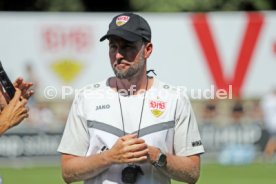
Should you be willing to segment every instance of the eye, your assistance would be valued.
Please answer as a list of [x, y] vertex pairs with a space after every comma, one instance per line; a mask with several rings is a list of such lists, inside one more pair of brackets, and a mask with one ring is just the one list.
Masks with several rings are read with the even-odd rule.
[[133, 45], [127, 44], [125, 45], [124, 45], [123, 49], [133, 49], [135, 47]]
[[109, 44], [109, 49], [112, 50], [116, 50], [117, 48], [118, 47], [114, 44]]

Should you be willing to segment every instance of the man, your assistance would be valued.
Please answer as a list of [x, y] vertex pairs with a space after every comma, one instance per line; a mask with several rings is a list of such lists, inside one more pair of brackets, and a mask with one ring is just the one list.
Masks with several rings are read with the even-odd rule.
[[271, 157], [275, 154], [276, 150], [276, 88], [274, 88], [271, 92], [265, 95], [264, 96], [261, 101], [261, 107], [263, 112], [264, 120], [265, 127], [269, 134], [269, 139], [266, 145], [264, 152], [266, 156]]
[[9, 100], [9, 98], [3, 90], [1, 84], [0, 87], [0, 103], [1, 107], [0, 112], [0, 135], [7, 131], [9, 129], [19, 124], [24, 119], [28, 117], [28, 108], [26, 107], [27, 101], [29, 98], [34, 92], [28, 89], [34, 84], [25, 82], [22, 78], [18, 78], [14, 83], [14, 87], [16, 88], [16, 92], [13, 98]]
[[174, 88], [159, 81], [155, 78], [147, 76], [146, 63], [151, 54], [153, 46], [151, 42], [151, 31], [147, 21], [138, 15], [130, 13], [125, 13], [114, 17], [109, 26], [108, 32], [99, 41], [109, 39], [109, 55], [112, 67], [116, 76], [94, 85], [89, 85], [82, 90], [74, 100], [58, 151], [62, 153], [61, 160], [63, 178], [68, 183], [84, 180], [86, 184], [95, 183], [155, 183], [170, 183], [171, 178], [177, 180], [190, 183], [194, 183], [198, 180], [200, 171], [200, 154], [204, 152], [201, 142], [196, 121], [190, 103], [184, 94]]

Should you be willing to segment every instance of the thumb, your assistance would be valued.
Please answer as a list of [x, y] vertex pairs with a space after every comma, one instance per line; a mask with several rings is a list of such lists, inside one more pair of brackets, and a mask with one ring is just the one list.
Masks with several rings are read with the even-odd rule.
[[14, 96], [11, 101], [11, 103], [15, 103], [14, 102], [19, 100], [21, 96], [21, 90], [20, 90], [17, 88], [15, 88], [16, 91]]

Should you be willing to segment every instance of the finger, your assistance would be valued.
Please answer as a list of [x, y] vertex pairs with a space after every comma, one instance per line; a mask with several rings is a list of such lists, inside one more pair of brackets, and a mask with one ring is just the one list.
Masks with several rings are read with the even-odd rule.
[[17, 125], [21, 123], [19, 122], [22, 122], [27, 116], [27, 114], [22, 114], [20, 115], [16, 115], [14, 119], [15, 119], [12, 124], [12, 126], [16, 126]]
[[27, 107], [22, 108], [20, 110], [20, 114], [27, 114], [29, 110], [29, 108]]
[[121, 138], [122, 141], [124, 141], [138, 137], [137, 136], [137, 134], [129, 134], [127, 135], [126, 135], [122, 137]]
[[26, 99], [29, 99], [34, 93], [34, 91], [32, 90], [28, 91], [22, 96]]
[[33, 84], [32, 82], [31, 82], [26, 83], [28, 84], [28, 88], [34, 85]]
[[22, 83], [23, 82], [23, 78], [22, 77], [18, 77], [13, 84], [15, 86], [13, 87], [19, 88], [19, 87]]
[[25, 118], [29, 116], [28, 111], [29, 113], [29, 109], [28, 108], [24, 108], [22, 111], [21, 115], [25, 116], [23, 117]]
[[23, 107], [15, 106], [17, 107], [13, 107], [13, 111], [12, 112], [14, 119], [19, 119], [17, 118], [21, 116], [25, 116], [26, 113], [27, 115], [27, 109], [24, 107]]
[[25, 82], [23, 78], [19, 77], [14, 83], [14, 86], [20, 89], [21, 89], [23, 94], [32, 86], [33, 86], [33, 83], [31, 82]]
[[148, 153], [149, 153], [149, 149], [143, 149], [143, 150], [132, 152], [130, 152], [126, 154], [126, 158], [130, 159], [135, 158], [137, 158], [145, 156], [147, 157]]
[[30, 90], [29, 92], [28, 90], [28, 98], [29, 98], [35, 93], [34, 90]]
[[14, 124], [14, 126], [20, 124], [24, 119], [28, 117], [28, 114], [23, 114], [18, 117], [18, 121]]
[[131, 159], [136, 158], [133, 152], [128, 152], [130, 153], [126, 153], [124, 156], [125, 159], [127, 160]]
[[18, 116], [23, 117], [23, 119], [28, 117], [29, 116], [28, 111], [28, 109], [26, 108], [22, 108], [18, 114]]
[[24, 98], [21, 98], [21, 102], [20, 100], [21, 104], [22, 107], [23, 105], [23, 107], [27, 104], [28, 100]]
[[25, 82], [24, 81], [23, 79], [19, 86], [19, 89], [24, 90], [28, 89], [27, 88], [27, 83]]
[[127, 160], [127, 163], [132, 163], [143, 162], [147, 160], [147, 156], [140, 156], [142, 157], [132, 158]]
[[22, 89], [27, 90], [32, 86], [33, 86], [33, 83], [30, 82], [26, 83], [28, 82], [23, 82], [22, 85]]
[[22, 89], [26, 91], [29, 90], [30, 87], [33, 86], [33, 83], [24, 83], [26, 82], [22, 83]]
[[28, 118], [29, 117], [28, 108], [26, 113], [24, 113], [24, 118]]
[[146, 142], [142, 139], [132, 138], [134, 139], [129, 139], [123, 142], [123, 145], [126, 146], [130, 146], [136, 144], [142, 144]]
[[124, 151], [125, 153], [130, 152], [134, 152], [143, 150], [147, 149], [147, 145], [144, 143], [140, 144], [136, 144], [129, 146], [125, 147]]
[[138, 151], [133, 153], [133, 157], [136, 158], [143, 157], [144, 156], [148, 157], [147, 156], [149, 152], [149, 150], [147, 149], [143, 149], [145, 150]]

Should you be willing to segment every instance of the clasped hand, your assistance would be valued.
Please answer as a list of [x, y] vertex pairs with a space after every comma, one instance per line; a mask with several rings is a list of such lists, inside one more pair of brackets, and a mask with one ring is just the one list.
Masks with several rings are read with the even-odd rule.
[[143, 162], [147, 160], [149, 151], [148, 146], [143, 139], [139, 138], [138, 139], [136, 134], [130, 134], [119, 138], [110, 150], [110, 155], [113, 163], [119, 164], [128, 163], [134, 163]]

